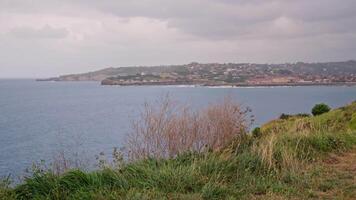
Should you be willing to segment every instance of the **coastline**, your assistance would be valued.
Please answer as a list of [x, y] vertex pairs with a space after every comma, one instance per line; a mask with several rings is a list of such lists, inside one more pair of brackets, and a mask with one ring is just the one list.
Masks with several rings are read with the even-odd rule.
[[344, 86], [349, 87], [356, 86], [356, 82], [342, 82], [338, 83], [281, 83], [259, 84], [198, 84], [190, 83], [192, 84], [184, 83], [168, 83], [170, 84], [164, 83], [142, 83], [120, 84], [105, 84], [101, 83], [101, 85], [106, 86], [166, 86], [187, 87], [198, 87], [219, 88], [243, 88], [254, 87], [252, 88], [259, 87], [291, 87], [312, 86]]
[[218, 84], [208, 83], [201, 83], [179, 82], [147, 82], [125, 83], [113, 83], [101, 81], [93, 80], [71, 80], [49, 79], [35, 79], [35, 81], [42, 82], [99, 82], [103, 86], [157, 86], [180, 87], [196, 87], [219, 88], [250, 88], [273, 87], [291, 87], [314, 86], [339, 86], [352, 87], [356, 86], [356, 82], [340, 82], [320, 83], [278, 83], [250, 84], [246, 83], [236, 84], [222, 84], [216, 83]]

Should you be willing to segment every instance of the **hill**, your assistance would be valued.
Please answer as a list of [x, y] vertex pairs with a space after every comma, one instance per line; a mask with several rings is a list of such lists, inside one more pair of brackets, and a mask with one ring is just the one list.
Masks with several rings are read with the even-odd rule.
[[223, 64], [215, 63], [202, 64], [196, 62], [184, 65], [153, 66], [149, 67], [130, 67], [108, 68], [102, 70], [80, 74], [65, 75], [54, 78], [40, 80], [65, 81], [100, 81], [104, 85], [173, 85], [181, 84], [204, 85], [301, 85], [320, 84], [318, 85], [337, 84], [356, 84], [356, 61], [348, 61], [346, 62], [310, 63], [305, 63], [267, 64], [239, 63], [227, 63]]
[[55, 175], [49, 172], [37, 172], [15, 188], [7, 187], [4, 183], [0, 190], [3, 199], [355, 199], [356, 195], [356, 156], [356, 102], [318, 116], [297, 115], [275, 120], [263, 125], [259, 134], [249, 134], [242, 138], [238, 138], [220, 150], [197, 153], [191, 152], [186, 152], [172, 158], [151, 158], [123, 164], [116, 168], [105, 168], [101, 170], [92, 172], [84, 172], [80, 170], [72, 170], [60, 175]]

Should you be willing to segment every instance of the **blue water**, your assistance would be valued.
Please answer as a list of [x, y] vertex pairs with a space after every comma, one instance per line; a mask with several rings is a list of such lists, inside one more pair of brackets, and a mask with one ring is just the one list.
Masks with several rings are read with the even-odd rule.
[[168, 92], [175, 101], [187, 102], [194, 107], [203, 106], [213, 101], [221, 100], [224, 96], [229, 95], [246, 106], [251, 107], [256, 118], [255, 126], [277, 117], [282, 113], [293, 113], [308, 112], [313, 105], [322, 101], [333, 107], [337, 107], [356, 100], [356, 87], [286, 87], [264, 88], [224, 88], [149, 86], [132, 87], [102, 86], [95, 82], [38, 82], [31, 80], [0, 80], [0, 177], [10, 174], [18, 176], [35, 161], [44, 160], [50, 161], [57, 152], [64, 149], [70, 151], [82, 152], [94, 163], [94, 156], [102, 152], [109, 154], [113, 148], [122, 146], [125, 136], [129, 131], [132, 120], [136, 118], [139, 110], [145, 101], [154, 101]]

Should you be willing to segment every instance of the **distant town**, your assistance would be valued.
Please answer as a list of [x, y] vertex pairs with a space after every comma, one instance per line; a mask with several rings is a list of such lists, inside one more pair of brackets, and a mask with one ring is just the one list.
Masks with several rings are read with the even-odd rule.
[[189, 64], [183, 65], [155, 66], [149, 67], [128, 67], [108, 68], [98, 71], [81, 74], [66, 75], [55, 78], [43, 79], [38, 79], [41, 81], [100, 81], [102, 85], [120, 85], [124, 86], [135, 85], [190, 85], [213, 86], [261, 86], [300, 85], [356, 85], [356, 61], [348, 61], [344, 62], [312, 63], [296, 62], [298, 63], [274, 64], [233, 63], [226, 63], [222, 64], [216, 63], [211, 63], [205, 64], [194, 62]]

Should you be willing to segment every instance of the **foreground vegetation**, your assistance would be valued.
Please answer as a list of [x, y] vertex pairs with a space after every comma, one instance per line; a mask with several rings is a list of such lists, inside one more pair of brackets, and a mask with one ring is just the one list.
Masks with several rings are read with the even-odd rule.
[[[272, 121], [264, 125], [253, 134], [241, 135], [223, 148], [199, 152], [193, 151], [179, 152], [179, 155], [166, 157], [150, 157], [130, 162], [123, 162], [121, 159], [117, 165], [92, 172], [86, 172], [74, 169], [68, 171], [61, 175], [57, 175], [48, 171], [38, 171], [15, 187], [9, 187], [5, 180], [0, 185], [0, 199], [314, 199], [354, 199], [356, 195], [355, 172], [352, 168], [356, 163], [355, 153], [356, 139], [356, 102], [346, 106], [317, 116], [297, 115]], [[339, 162], [347, 162], [342, 166], [336, 165]]]

